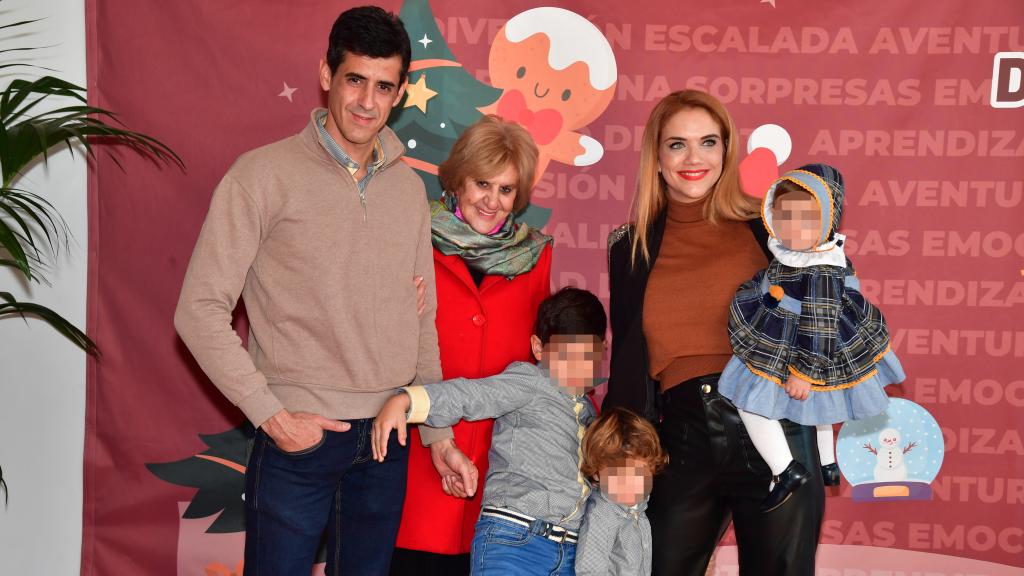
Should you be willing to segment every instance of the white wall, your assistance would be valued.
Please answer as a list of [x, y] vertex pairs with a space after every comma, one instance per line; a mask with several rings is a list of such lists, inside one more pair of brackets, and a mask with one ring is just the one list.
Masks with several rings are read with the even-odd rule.
[[[7, 509], [0, 500], [0, 575], [79, 574], [82, 526], [82, 472], [85, 407], [85, 355], [42, 322], [7, 317], [0, 320], [0, 463], [10, 491]], [[8, 270], [0, 270], [0, 289], [52, 308], [83, 329], [85, 325], [87, 242], [86, 161], [80, 156], [72, 158], [66, 150], [53, 155], [46, 167], [34, 167], [17, 186], [41, 194], [53, 203], [69, 224], [75, 240], [69, 250], [60, 254], [55, 268], [48, 276], [51, 286], [35, 284], [28, 288]], [[84, 86], [86, 78], [84, 0], [6, 0], [0, 6], [0, 24], [43, 17], [47, 19], [31, 26], [36, 33], [0, 42], [0, 48], [19, 46], [52, 46], [31, 57], [34, 63], [55, 69], [57, 76]], [[0, 54], [1, 61], [22, 57], [23, 53]], [[0, 77], [0, 87], [8, 81]]]

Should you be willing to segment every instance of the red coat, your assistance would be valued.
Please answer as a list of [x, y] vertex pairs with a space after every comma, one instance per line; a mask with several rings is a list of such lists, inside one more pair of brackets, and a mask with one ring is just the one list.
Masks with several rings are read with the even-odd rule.
[[[502, 371], [513, 361], [528, 361], [532, 359], [529, 341], [540, 302], [550, 294], [551, 244], [544, 249], [535, 267], [529, 272], [508, 280], [500, 276], [485, 276], [478, 290], [463, 260], [457, 256], [446, 256], [434, 249], [434, 258], [438, 306], [436, 319], [442, 371], [445, 379], [460, 377], [477, 378], [493, 375]], [[413, 428], [408, 441], [410, 447], [407, 490], [397, 547], [446, 554], [468, 553], [480, 509], [493, 421], [473, 422], [460, 421], [454, 428], [455, 444], [479, 467], [480, 479], [476, 496], [470, 500], [459, 499], [443, 494], [439, 476], [431, 462], [429, 449], [422, 447], [418, 431]]]

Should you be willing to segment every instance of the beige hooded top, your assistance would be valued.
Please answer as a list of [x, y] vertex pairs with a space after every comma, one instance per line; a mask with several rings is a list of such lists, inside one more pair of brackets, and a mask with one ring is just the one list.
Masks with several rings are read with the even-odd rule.
[[[441, 379], [435, 323], [436, 301], [430, 234], [430, 218], [422, 180], [400, 160], [404, 147], [388, 127], [379, 134], [385, 160], [366, 185], [364, 208], [354, 178], [327, 152], [313, 121], [299, 134], [241, 155], [217, 187], [186, 274], [174, 320], [178, 332], [210, 379], [257, 427], [282, 408], [316, 413], [335, 420], [373, 417], [394, 389], [413, 383], [430, 383]], [[231, 326], [231, 317], [240, 294], [251, 325], [248, 353]], [[427, 307], [418, 317], [413, 279], [417, 274], [425, 278]]]

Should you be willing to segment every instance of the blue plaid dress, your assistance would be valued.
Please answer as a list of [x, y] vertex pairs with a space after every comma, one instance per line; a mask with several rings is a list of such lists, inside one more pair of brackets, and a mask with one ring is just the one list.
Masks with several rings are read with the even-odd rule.
[[[821, 425], [871, 417], [885, 410], [888, 400], [884, 386], [904, 380], [903, 368], [890, 348], [889, 336], [882, 313], [862, 296], [852, 267], [821, 265], [797, 268], [784, 265], [776, 260], [738, 289], [730, 308], [729, 334], [734, 353], [720, 380], [720, 391], [739, 408], [772, 419], [786, 419], [805, 425]], [[811, 395], [804, 401], [790, 399], [783, 386], [791, 373], [811, 382]]]

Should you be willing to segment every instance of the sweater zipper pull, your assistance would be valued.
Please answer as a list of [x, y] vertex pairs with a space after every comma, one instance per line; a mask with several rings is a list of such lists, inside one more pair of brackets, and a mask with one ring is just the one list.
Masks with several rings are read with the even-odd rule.
[[363, 222], [365, 223], [367, 220], [367, 213], [365, 193], [362, 189], [359, 192], [360, 201], [363, 213]]

